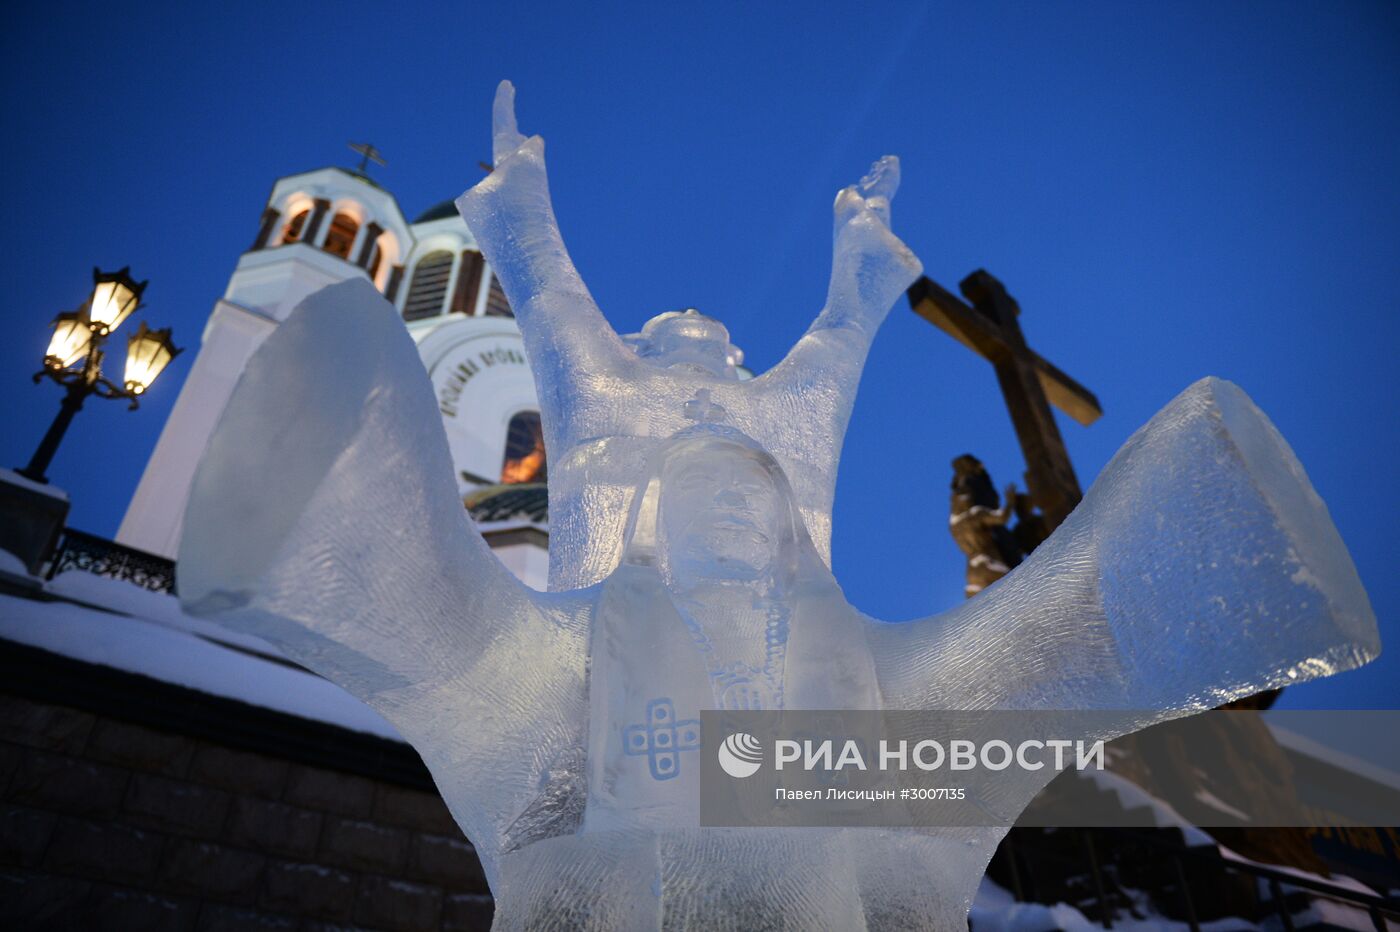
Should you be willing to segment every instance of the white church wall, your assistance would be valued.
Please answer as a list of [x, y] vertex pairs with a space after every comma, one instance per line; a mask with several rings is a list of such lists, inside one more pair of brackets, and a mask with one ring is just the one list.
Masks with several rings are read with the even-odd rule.
[[[200, 348], [117, 533], [120, 543], [174, 559], [178, 550], [183, 516], [193, 475], [213, 429], [247, 363], [259, 345], [305, 297], [331, 284], [368, 273], [357, 265], [372, 222], [383, 228], [377, 239], [381, 257], [373, 282], [384, 292], [395, 265], [404, 266], [395, 302], [401, 313], [418, 258], [440, 248], [451, 251], [455, 259], [444, 302], [444, 312], [456, 291], [462, 251], [478, 248], [464, 222], [456, 215], [409, 225], [392, 196], [375, 185], [340, 169], [322, 169], [277, 180], [266, 205], [279, 213], [265, 247], [241, 255], [223, 298], [216, 303], [202, 336]], [[431, 377], [462, 492], [500, 479], [510, 419], [517, 413], [539, 409], [519, 330], [513, 319], [445, 314], [407, 324]], [[543, 589], [548, 565], [543, 535], [536, 533], [521, 544], [515, 536], [493, 542], [504, 562], [526, 583]], [[359, 224], [348, 261], [320, 249], [335, 214], [346, 213]], [[288, 222], [302, 210], [315, 211], [316, 200], [329, 202], [314, 232], [307, 240], [283, 244]], [[477, 292], [466, 301], [469, 315], [482, 313], [490, 281], [490, 268], [483, 269]]]
[[214, 426], [249, 358], [259, 345], [276, 328], [277, 319], [222, 299], [217, 303], [204, 332], [202, 345], [163, 429], [117, 533], [117, 539], [123, 544], [173, 559], [178, 548], [180, 527], [194, 472]]
[[355, 277], [365, 277], [364, 271], [309, 244], [293, 243], [286, 246], [246, 253], [241, 257], [224, 296], [225, 301], [253, 310], [277, 322], [284, 320], [301, 300], [324, 287]]
[[444, 422], [460, 488], [464, 493], [480, 484], [500, 481], [509, 420], [520, 411], [539, 411], [532, 375], [525, 359], [523, 340], [513, 319], [493, 317], [463, 317], [459, 315], [446, 318], [419, 339], [419, 350], [430, 377]]
[[548, 550], [536, 543], [519, 543], [503, 544], [491, 541], [491, 534], [486, 537], [492, 544], [493, 552], [506, 568], [527, 585], [541, 592], [547, 588], [548, 568]]

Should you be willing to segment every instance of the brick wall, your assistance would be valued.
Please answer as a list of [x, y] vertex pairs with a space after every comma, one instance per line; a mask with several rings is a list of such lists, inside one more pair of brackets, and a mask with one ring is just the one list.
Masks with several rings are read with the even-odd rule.
[[476, 855], [435, 793], [279, 758], [33, 699], [0, 694], [0, 927], [9, 929], [316, 930], [355, 928], [416, 932], [489, 929], [493, 904]]

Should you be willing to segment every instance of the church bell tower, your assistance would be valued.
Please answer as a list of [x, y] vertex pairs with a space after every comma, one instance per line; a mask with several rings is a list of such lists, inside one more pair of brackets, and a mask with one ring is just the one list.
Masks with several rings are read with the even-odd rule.
[[358, 276], [370, 281], [398, 310], [419, 349], [435, 388], [463, 499], [500, 558], [525, 581], [543, 589], [547, 556], [547, 497], [538, 405], [518, 328], [499, 284], [450, 200], [430, 208], [409, 223], [394, 198], [361, 169], [325, 168], [284, 177], [274, 184], [250, 248], [242, 254], [203, 331], [200, 348], [129, 505], [116, 537], [126, 545], [171, 558], [177, 555], [183, 517], [194, 473], [215, 425], [254, 351], [305, 297], [322, 288]]

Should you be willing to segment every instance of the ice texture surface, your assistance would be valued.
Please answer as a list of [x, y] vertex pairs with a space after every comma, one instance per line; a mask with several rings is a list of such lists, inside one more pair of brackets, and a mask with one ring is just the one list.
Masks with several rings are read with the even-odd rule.
[[517, 133], [507, 84], [496, 105], [496, 170], [458, 202], [515, 306], [537, 382], [551, 455], [552, 593], [531, 592], [497, 562], [462, 508], [431, 383], [395, 310], [365, 281], [344, 282], [310, 296], [259, 348], [234, 392], [195, 478], [179, 560], [179, 588], [187, 610], [270, 641], [380, 711], [423, 756], [458, 823], [477, 847], [497, 900], [496, 929], [965, 928], [967, 909], [1003, 829], [703, 829], [698, 826], [698, 713], [715, 708], [1143, 709], [1142, 725], [1360, 665], [1380, 650], [1373, 616], [1351, 561], [1323, 506], [1284, 440], [1238, 388], [1210, 378], [1190, 387], [1127, 442], [1067, 522], [1013, 573], [955, 611], [896, 625], [868, 618], [846, 601], [826, 562], [831, 498], [842, 436], [870, 337], [919, 267], [889, 230], [888, 200], [898, 175], [892, 159], [838, 197], [832, 282], [827, 306], [784, 362], [755, 380], [739, 383], [714, 355], [729, 343], [710, 317], [653, 330], [655, 352], [642, 359], [611, 331], [567, 258], [548, 200], [541, 139]]

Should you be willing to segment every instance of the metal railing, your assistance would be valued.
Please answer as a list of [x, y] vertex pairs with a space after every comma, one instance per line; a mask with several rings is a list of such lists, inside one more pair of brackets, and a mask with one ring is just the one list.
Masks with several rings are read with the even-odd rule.
[[[1164, 832], [1117, 829], [1111, 832], [1160, 850], [1171, 863], [1182, 910], [1191, 932], [1200, 932], [1201, 928], [1186, 868], [1187, 864], [1213, 871], [1243, 875], [1263, 884], [1268, 889], [1268, 898], [1259, 904], [1276, 914], [1283, 932], [1295, 932], [1294, 909], [1288, 900], [1299, 895], [1329, 899], [1366, 912], [1377, 932], [1388, 932], [1387, 919], [1400, 922], [1400, 901], [1339, 885], [1323, 878], [1303, 875], [1269, 865], [1224, 857], [1216, 846], [1190, 846]], [[1094, 831], [1082, 829], [1084, 859], [1100, 924], [1110, 930], [1117, 912], [1105, 875], [1103, 855], [1094, 841]], [[1014, 899], [1026, 902], [1016, 848], [1025, 847], [1029, 838], [1023, 833], [1015, 843], [1010, 835], [1002, 844], [1009, 864]], [[1049, 857], [1062, 864], [1067, 860], [1062, 853]], [[1035, 856], [1044, 857], [1049, 853], [1040, 849]]]
[[61, 573], [71, 570], [78, 570], [109, 578], [130, 582], [154, 592], [176, 594], [175, 562], [166, 558], [125, 546], [98, 536], [66, 527], [48, 569], [47, 578], [51, 580]]
[[1244, 874], [1267, 884], [1270, 897], [1268, 901], [1277, 914], [1284, 932], [1294, 932], [1293, 914], [1288, 904], [1284, 886], [1366, 910], [1377, 932], [1389, 932], [1385, 916], [1400, 920], [1400, 902], [1380, 896], [1342, 886], [1319, 877], [1305, 876], [1279, 868], [1253, 862], [1226, 858], [1214, 847], [1191, 847], [1174, 843], [1149, 833], [1132, 832], [1135, 839], [1170, 852], [1178, 875], [1182, 879], [1181, 892], [1191, 932], [1200, 932], [1189, 884], [1184, 882], [1183, 859], [1211, 866], [1219, 870]]

